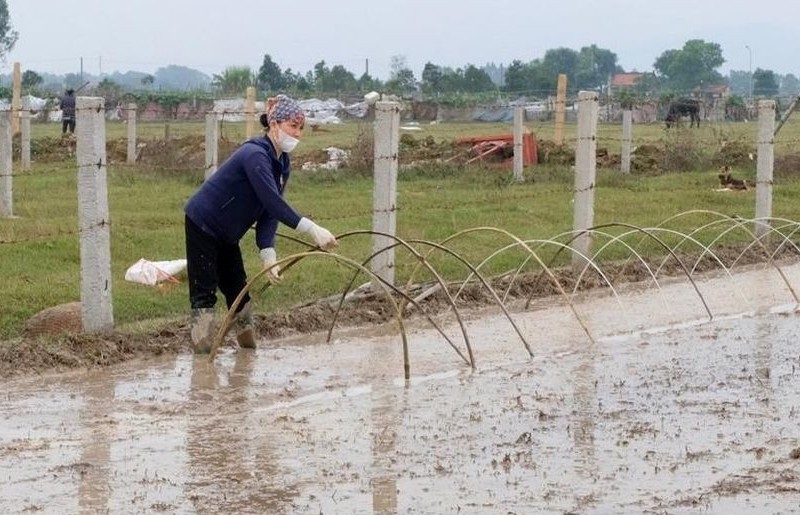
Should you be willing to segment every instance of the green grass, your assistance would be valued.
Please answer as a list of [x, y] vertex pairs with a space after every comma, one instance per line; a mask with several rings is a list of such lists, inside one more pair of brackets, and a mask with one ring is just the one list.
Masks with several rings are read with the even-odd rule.
[[[526, 239], [547, 239], [572, 228], [572, 172], [569, 167], [543, 166], [525, 169], [526, 182], [512, 185], [509, 169], [433, 165], [402, 172], [398, 187], [398, 235], [403, 238], [439, 241], [461, 230], [481, 226], [499, 227]], [[14, 178], [14, 219], [0, 219], [0, 281], [3, 285], [3, 308], [0, 312], [0, 340], [17, 335], [27, 317], [48, 306], [80, 299], [75, 162], [34, 162], [32, 171]], [[183, 205], [202, 182], [202, 170], [177, 172], [111, 164], [108, 169], [114, 313], [117, 324], [183, 316], [188, 310], [186, 283], [156, 289], [123, 281], [124, 271], [140, 258], [162, 260], [184, 258]], [[621, 222], [650, 227], [675, 214], [694, 209], [706, 209], [747, 218], [754, 216], [755, 193], [716, 193], [715, 171], [707, 168], [682, 173], [647, 176], [622, 176], [614, 170], [599, 169], [595, 203], [595, 224]], [[303, 172], [297, 167], [286, 196], [299, 212], [309, 215], [337, 234], [371, 228], [372, 185], [370, 177], [346, 172]], [[340, 291], [353, 273], [330, 260], [308, 259], [287, 272], [283, 283], [258, 299], [258, 310], [276, 310]], [[370, 129], [368, 124], [349, 123], [328, 127], [328, 132], [307, 132], [295, 160], [302, 163], [305, 154], [330, 145], [350, 148], [359, 134]], [[722, 139], [755, 141], [756, 123], [702, 127], [691, 136], [704, 148], [713, 149]], [[454, 241], [450, 247], [475, 263], [510, 241], [496, 233], [479, 233]], [[439, 142], [465, 135], [510, 132], [509, 124], [440, 124], [425, 126], [421, 136], [431, 135]], [[789, 177], [775, 185], [773, 215], [800, 220], [800, 181]], [[340, 253], [361, 261], [371, 253], [371, 236], [355, 236], [341, 240]], [[800, 122], [791, 119], [778, 139], [777, 153], [793, 149], [800, 130]], [[466, 272], [453, 259], [438, 254], [433, 261], [438, 271], [452, 278], [465, 278]], [[635, 144], [661, 141], [665, 137], [660, 125], [635, 126]], [[260, 270], [253, 234], [248, 234], [241, 244], [250, 275]], [[518, 266], [525, 255], [515, 250], [493, 260], [491, 272], [499, 272]], [[617, 152], [619, 125], [601, 125], [599, 144]], [[203, 134], [202, 122], [171, 123], [171, 135]], [[405, 282], [415, 263], [404, 251], [398, 251], [398, 282]], [[163, 137], [163, 123], [139, 123], [139, 139]], [[34, 125], [33, 138], [55, 137], [61, 129], [56, 124]], [[279, 239], [279, 257], [302, 251], [302, 245]], [[707, 216], [679, 219], [677, 226], [688, 230], [710, 220]], [[552, 137], [552, 124], [529, 124], [541, 141]], [[107, 139], [125, 138], [126, 127], [119, 123], [108, 123]], [[243, 124], [231, 124], [225, 129], [231, 139], [243, 138]], [[567, 138], [574, 137], [575, 125], [567, 125]], [[608, 254], [611, 258], [623, 256], [619, 247]], [[296, 234], [282, 226], [280, 233]]]

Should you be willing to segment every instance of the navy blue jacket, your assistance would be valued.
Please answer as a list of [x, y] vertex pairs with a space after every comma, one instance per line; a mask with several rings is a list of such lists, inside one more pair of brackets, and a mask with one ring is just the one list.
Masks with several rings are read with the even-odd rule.
[[237, 243], [252, 225], [256, 223], [256, 241], [259, 249], [273, 247], [279, 221], [292, 228], [296, 228], [301, 217], [283, 198], [283, 191], [290, 174], [290, 161], [287, 152], [278, 157], [271, 140], [261, 135], [245, 142], [213, 173], [190, 199], [185, 207], [185, 214], [204, 231], [222, 241], [231, 244]]
[[75, 118], [76, 102], [76, 98], [72, 95], [66, 95], [60, 99], [60, 107], [62, 111], [62, 120], [72, 120]]

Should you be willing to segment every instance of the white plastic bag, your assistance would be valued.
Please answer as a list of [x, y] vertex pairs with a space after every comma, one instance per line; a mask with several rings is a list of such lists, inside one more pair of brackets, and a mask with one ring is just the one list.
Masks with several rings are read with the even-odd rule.
[[128, 281], [148, 285], [155, 285], [160, 282], [165, 281], [178, 282], [175, 276], [187, 267], [187, 259], [182, 259], [167, 261], [150, 261], [142, 258], [126, 270], [124, 279]]

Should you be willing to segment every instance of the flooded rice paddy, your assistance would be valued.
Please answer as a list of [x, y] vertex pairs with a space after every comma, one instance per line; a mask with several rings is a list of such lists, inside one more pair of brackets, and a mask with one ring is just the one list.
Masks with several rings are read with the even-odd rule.
[[[186, 354], [91, 371], [21, 378], [4, 383], [0, 407], [0, 513], [311, 513], [316, 514], [475, 513], [798, 513], [800, 507], [800, 322], [790, 291], [773, 268], [705, 279], [697, 284], [715, 318], [710, 321], [696, 292], [686, 280], [614, 296], [587, 295], [575, 307], [594, 339], [593, 344], [569, 309], [557, 302], [543, 302], [533, 310], [512, 313], [536, 355], [531, 359], [507, 319], [492, 310], [470, 313], [467, 322], [477, 365], [472, 371], [435, 331], [419, 322], [409, 329], [411, 380], [404, 382], [401, 341], [392, 327], [335, 334], [336, 341], [325, 345], [322, 335], [266, 342], [256, 352], [225, 349], [214, 363]], [[784, 269], [790, 284], [800, 284], [800, 266]], [[447, 325], [457, 343], [457, 325]]]

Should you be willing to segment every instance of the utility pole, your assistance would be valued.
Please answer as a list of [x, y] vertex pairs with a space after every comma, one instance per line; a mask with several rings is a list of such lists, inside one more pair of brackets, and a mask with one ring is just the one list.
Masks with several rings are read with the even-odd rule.
[[745, 45], [745, 47], [748, 51], [749, 59], [749, 100], [751, 104], [753, 101], [753, 82], [752, 59], [752, 50], [749, 45]]

